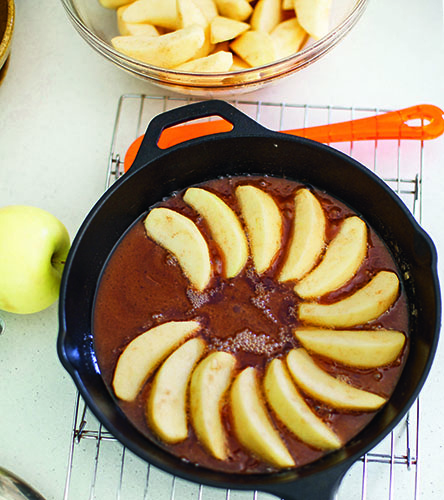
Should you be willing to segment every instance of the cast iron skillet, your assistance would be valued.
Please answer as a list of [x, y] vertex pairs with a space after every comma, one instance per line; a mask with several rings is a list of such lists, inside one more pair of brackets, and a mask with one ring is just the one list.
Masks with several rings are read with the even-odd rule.
[[[86, 403], [97, 417], [112, 434], [137, 455], [158, 467], [188, 480], [224, 488], [257, 490], [271, 493], [287, 500], [313, 499], [326, 500], [333, 498], [342, 477], [352, 464], [385, 437], [403, 417], [416, 398], [426, 379], [437, 347], [441, 315], [436, 252], [433, 244], [398, 197], [378, 178], [366, 168], [349, 157], [327, 146], [305, 139], [269, 131], [223, 101], [208, 101], [182, 107], [156, 117], [149, 126], [137, 157], [131, 169], [106, 192], [89, 213], [74, 240], [66, 263], [60, 291], [58, 353], [62, 363], [72, 377]], [[169, 454], [141, 435], [126, 419], [114, 402], [102, 380], [95, 356], [92, 326], [92, 308], [97, 283], [104, 264], [116, 243], [128, 227], [152, 205], [173, 192], [216, 177], [236, 174], [265, 174], [293, 179], [322, 189], [351, 206], [377, 231], [392, 251], [402, 272], [411, 310], [411, 346], [405, 369], [391, 399], [362, 432], [342, 448], [303, 468], [266, 475], [239, 475], [216, 472], [188, 464]], [[232, 131], [196, 139], [161, 151], [156, 145], [161, 131], [169, 126], [190, 120], [211, 115], [219, 115], [235, 125]]]

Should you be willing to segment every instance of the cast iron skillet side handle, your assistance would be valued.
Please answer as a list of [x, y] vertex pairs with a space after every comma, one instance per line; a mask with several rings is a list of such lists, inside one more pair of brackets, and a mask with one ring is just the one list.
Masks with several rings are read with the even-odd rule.
[[277, 496], [283, 500], [335, 500], [337, 491], [344, 476], [352, 465], [348, 460], [346, 463], [342, 463], [335, 467], [326, 469], [318, 474], [301, 477], [296, 482], [291, 482], [274, 483], [268, 487], [261, 488], [260, 490]]
[[262, 135], [266, 129], [260, 125], [254, 120], [224, 101], [218, 100], [211, 100], [191, 104], [167, 111], [153, 118], [149, 124], [135, 159], [129, 171], [132, 173], [144, 166], [147, 162], [157, 158], [176, 147], [176, 146], [163, 150], [157, 146], [160, 136], [164, 129], [189, 121], [212, 116], [218, 116], [233, 124], [233, 130], [219, 134], [233, 136], [246, 134], [251, 135]]

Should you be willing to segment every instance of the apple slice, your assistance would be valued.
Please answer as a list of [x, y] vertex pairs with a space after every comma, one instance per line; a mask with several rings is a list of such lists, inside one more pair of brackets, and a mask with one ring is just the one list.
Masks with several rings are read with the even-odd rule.
[[211, 23], [211, 42], [215, 44], [225, 41], [231, 40], [235, 38], [242, 33], [246, 31], [250, 28], [250, 24], [240, 21], [239, 21], [222, 16], [216, 16]]
[[198, 6], [197, 6], [193, 0], [177, 0], [178, 27], [183, 28], [190, 26], [194, 24], [201, 26], [205, 28], [210, 24]]
[[274, 43], [277, 59], [285, 58], [293, 54], [297, 53], [303, 44], [307, 36], [307, 34], [298, 21], [296, 17], [294, 17], [281, 22], [272, 30], [270, 34]]
[[[210, 54], [214, 47], [214, 46], [211, 42], [211, 35], [210, 24], [209, 22], [201, 10], [193, 0], [177, 0], [178, 24], [180, 28], [186, 28], [191, 27], [194, 25], [200, 26], [204, 31], [204, 41], [202, 45], [193, 56], [191, 60], [181, 63], [180, 68], [176, 67], [173, 69], [179, 69], [182, 71], [199, 71], [195, 68], [187, 69], [182, 67], [182, 65], [193, 63], [194, 60], [200, 60]], [[203, 71], [208, 72], [211, 70]]]
[[99, 0], [100, 3], [103, 7], [111, 9], [116, 9], [122, 6], [124, 6], [128, 4], [132, 0]]
[[179, 29], [176, 0], [136, 0], [130, 4], [123, 14], [123, 21], [131, 23], [147, 23], [151, 24], [172, 30]]
[[168, 443], [176, 443], [185, 440], [188, 435], [188, 425], [186, 399], [188, 384], [193, 368], [204, 352], [206, 344], [201, 338], [195, 338], [187, 341], [169, 356], [159, 369], [154, 379], [147, 405], [147, 416], [152, 428], [161, 439]]
[[283, 266], [278, 276], [278, 280], [282, 282], [300, 279], [313, 268], [323, 250], [325, 242], [325, 237], [326, 219], [321, 204], [313, 194], [307, 189], [299, 189], [296, 193], [294, 200], [294, 205], [295, 209], [293, 223], [293, 230], [288, 252]]
[[250, 21], [252, 31], [253, 30], [261, 31], [269, 33], [278, 25], [281, 20], [282, 13], [281, 12], [281, 0], [259, 0], [255, 6]]
[[233, 62], [233, 57], [231, 52], [223, 51], [219, 51], [201, 58], [194, 59], [176, 67], [175, 69], [181, 71], [185, 71], [197, 73], [220, 73], [229, 71]]
[[273, 62], [276, 58], [276, 53], [271, 35], [261, 31], [249, 30], [240, 35], [231, 43], [230, 47], [239, 57], [247, 62], [251, 67], [260, 66]]
[[156, 37], [143, 35], [121, 36], [117, 36], [111, 39], [111, 43], [116, 50], [128, 56], [158, 67], [169, 68], [173, 68], [193, 58], [196, 54], [203, 46], [206, 40], [205, 31], [201, 26], [193, 25], [186, 28], [179, 29]]
[[132, 35], [159, 36], [160, 34], [156, 27], [154, 25], [146, 23], [128, 23], [123, 20], [123, 14], [128, 7], [128, 4], [117, 9], [117, 25], [119, 34], [123, 36]]
[[320, 39], [329, 32], [330, 18], [330, 11], [332, 0], [294, 0], [294, 9], [299, 22], [306, 31], [316, 40]]
[[263, 402], [255, 368], [247, 367], [236, 377], [231, 389], [231, 409], [235, 435], [243, 446], [272, 465], [283, 468], [295, 466], [294, 461], [276, 429], [273, 425]]
[[283, 361], [279, 359], [274, 359], [267, 368], [264, 380], [264, 386], [266, 397], [270, 405], [284, 425], [301, 440], [309, 445], [319, 449], [328, 450], [339, 448], [342, 444], [339, 438], [311, 409], [297, 390], [292, 379], [287, 370]]
[[194, 2], [200, 9], [206, 18], [209, 23], [218, 15], [218, 11], [215, 2], [215, 0], [194, 0]]
[[221, 251], [225, 266], [225, 277], [231, 278], [237, 275], [242, 270], [246, 263], [248, 256], [248, 243], [245, 234], [238, 218], [231, 208], [218, 196], [206, 190], [198, 188], [189, 188], [186, 192], [183, 198], [185, 202], [194, 208], [205, 220], [210, 230], [211, 234]]
[[356, 388], [328, 374], [317, 365], [303, 348], [298, 348], [290, 351], [287, 356], [287, 365], [291, 375], [298, 386], [306, 393], [316, 400], [321, 401], [335, 408], [342, 409], [366, 411], [373, 411], [379, 409], [387, 400], [373, 393]]
[[226, 352], [218, 351], [211, 354], [201, 361], [193, 373], [190, 384], [190, 409], [192, 422], [198, 439], [203, 445], [216, 459], [223, 460], [227, 458], [226, 434], [223, 425], [221, 412], [224, 395], [230, 384], [234, 367], [236, 363], [235, 356]]
[[239, 57], [235, 55], [233, 55], [233, 63], [230, 69], [230, 71], [241, 71], [245, 69], [249, 69], [251, 66], [245, 61]]
[[240, 205], [242, 215], [246, 224], [250, 247], [255, 268], [257, 273], [261, 274], [267, 270], [273, 262], [280, 249], [282, 234], [282, 219], [280, 211], [272, 196], [258, 188], [250, 185], [241, 185], [236, 188], [236, 195]]
[[381, 271], [373, 277], [370, 282], [353, 294], [337, 302], [330, 304], [322, 304], [314, 302], [308, 303], [301, 303], [299, 306], [299, 318], [303, 321], [315, 325], [336, 328], [344, 328], [367, 323], [367, 322], [377, 318], [387, 310], [395, 301], [397, 297], [399, 288], [399, 280], [397, 276], [394, 272], [386, 271]]
[[152, 239], [174, 255], [177, 259], [184, 273], [197, 290], [202, 291], [207, 285], [210, 280], [212, 273], [211, 263], [208, 246], [205, 240], [197, 227], [191, 220], [179, 213], [166, 208], [154, 208], [147, 216], [144, 223], [147, 234]]
[[307, 350], [349, 366], [364, 368], [373, 368], [390, 364], [397, 359], [405, 343], [405, 336], [402, 332], [391, 330], [367, 330], [363, 331], [349, 330], [305, 329], [297, 329], [294, 333], [296, 337]]
[[328, 246], [326, 251], [320, 264], [299, 282], [294, 287], [295, 292], [301, 297], [305, 299], [319, 297], [340, 288], [352, 278], [364, 260], [367, 250], [367, 231], [366, 224], [358, 217], [354, 216], [348, 218], [343, 221], [338, 232]]
[[167, 323], [154, 327], [138, 336], [128, 344], [120, 356], [117, 362], [112, 384], [116, 396], [121, 399], [126, 401], [130, 401], [134, 400], [145, 382], [165, 357], [186, 339], [194, 333], [200, 328], [200, 324], [196, 321], [172, 321]]
[[219, 15], [240, 21], [244, 21], [249, 17], [253, 10], [250, 4], [247, 0], [215, 0]]

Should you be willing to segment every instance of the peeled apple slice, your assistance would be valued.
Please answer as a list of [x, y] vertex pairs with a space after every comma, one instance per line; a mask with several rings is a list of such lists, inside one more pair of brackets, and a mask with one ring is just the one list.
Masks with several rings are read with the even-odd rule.
[[330, 18], [330, 12], [332, 0], [294, 0], [294, 9], [299, 22], [306, 31], [316, 40], [320, 39], [329, 32]]
[[338, 436], [314, 413], [297, 390], [285, 366], [284, 362], [279, 359], [274, 359], [270, 364], [267, 369], [264, 380], [264, 387], [267, 400], [279, 418], [290, 431], [294, 434], [302, 441], [316, 448], [327, 450], [335, 449], [340, 447], [342, 443]]
[[300, 25], [296, 17], [294, 17], [281, 22], [272, 30], [270, 34], [274, 44], [276, 53], [276, 58], [279, 59], [289, 56], [298, 52], [306, 38], [307, 34], [303, 28]]
[[205, 28], [210, 24], [199, 7], [195, 4], [193, 0], [177, 0], [176, 6], [178, 18], [177, 22], [179, 27], [184, 28], [195, 24], [204, 28]]
[[358, 331], [352, 330], [348, 331], [320, 329], [299, 329], [294, 332], [296, 337], [308, 351], [316, 353], [346, 365], [361, 368], [373, 368], [390, 364], [397, 359], [405, 343], [405, 336], [402, 332], [391, 330], [362, 330]]
[[[165, 68], [173, 68], [193, 58], [204, 45], [205, 41], [205, 31], [201, 26], [193, 25], [188, 27], [169, 32], [156, 37], [143, 35], [121, 36], [116, 36], [111, 39], [111, 43], [114, 48], [120, 52], [128, 56], [152, 65]], [[129, 22], [124, 17], [128, 9], [124, 13], [123, 18], [125, 22]]]
[[333, 377], [321, 369], [304, 349], [300, 348], [291, 350], [287, 356], [287, 365], [291, 375], [298, 386], [305, 392], [315, 399], [323, 402], [335, 408], [366, 411], [378, 410], [387, 400], [377, 395], [354, 387]]
[[205, 342], [199, 338], [194, 338], [186, 342], [169, 356], [159, 369], [155, 376], [148, 401], [147, 412], [148, 419], [153, 429], [162, 440], [168, 443], [175, 443], [185, 440], [188, 435], [188, 424], [186, 402], [187, 389], [191, 373], [195, 365], [205, 350]]
[[154, 208], [147, 216], [144, 223], [147, 234], [151, 238], [157, 243], [173, 254], [177, 259], [184, 273], [197, 290], [202, 291], [207, 285], [210, 280], [212, 273], [211, 261], [208, 246], [205, 240], [197, 227], [191, 220], [179, 213], [166, 208]]
[[167, 323], [157, 326], [141, 334], [129, 343], [118, 359], [112, 383], [114, 391], [117, 397], [126, 401], [130, 401], [134, 400], [145, 382], [161, 362], [164, 359], [183, 341], [190, 336], [200, 328], [200, 324], [196, 321], [188, 321], [178, 322], [172, 321]]
[[236, 38], [237, 36], [246, 31], [250, 28], [249, 24], [222, 16], [216, 16], [211, 23], [211, 42], [215, 44]]
[[215, 2], [215, 0], [194, 0], [194, 3], [197, 5], [204, 15], [206, 19], [210, 22], [218, 15], [218, 11]]
[[133, 2], [128, 1], [129, 5], [124, 14], [123, 19], [125, 22], [136, 23], [142, 23], [146, 22], [154, 25], [163, 27], [172, 30], [179, 29], [176, 0], [137, 0]]
[[253, 30], [248, 30], [240, 35], [230, 44], [230, 48], [242, 59], [248, 63], [251, 67], [260, 66], [270, 63], [276, 60], [276, 52], [271, 35], [265, 32]]
[[282, 15], [281, 10], [281, 0], [259, 0], [256, 4], [250, 19], [251, 29], [254, 30], [261, 31], [269, 33], [278, 25], [281, 20]]
[[226, 352], [218, 351], [211, 354], [201, 361], [193, 373], [190, 385], [190, 409], [193, 426], [199, 440], [215, 458], [222, 460], [227, 458], [226, 434], [223, 426], [221, 413], [223, 397], [229, 386], [236, 361], [233, 355]]
[[291, 467], [295, 465], [294, 461], [271, 421], [261, 397], [256, 371], [253, 367], [247, 367], [236, 378], [231, 389], [231, 405], [235, 436], [243, 446], [269, 463], [278, 467]]
[[231, 208], [218, 196], [206, 190], [198, 188], [189, 188], [186, 192], [183, 198], [185, 202], [194, 208], [205, 220], [210, 230], [212, 236], [219, 247], [223, 256], [225, 267], [225, 277], [231, 278], [237, 275], [242, 270], [246, 263], [248, 256], [248, 243], [246, 237], [239, 220]]
[[225, 51], [218, 51], [207, 56], [191, 60], [176, 67], [175, 69], [182, 71], [186, 71], [198, 73], [216, 73], [229, 71], [233, 62], [233, 56], [231, 52]]
[[353, 277], [365, 258], [367, 250], [367, 231], [366, 224], [358, 217], [354, 216], [344, 220], [337, 234], [330, 243], [320, 264], [299, 282], [294, 287], [295, 292], [301, 297], [305, 299], [310, 298], [319, 297], [337, 289], [346, 283]]
[[313, 325], [316, 325], [335, 328], [344, 328], [364, 324], [382, 315], [395, 301], [398, 294], [399, 284], [399, 280], [397, 276], [394, 272], [386, 271], [381, 271], [372, 278], [372, 280], [356, 292], [348, 297], [332, 304], [322, 304], [315, 302], [301, 303], [299, 307], [299, 318], [303, 321]]
[[154, 25], [146, 23], [128, 23], [123, 20], [123, 14], [128, 7], [128, 4], [118, 8], [116, 13], [117, 21], [117, 26], [119, 34], [123, 36], [132, 35], [138, 35], [159, 36], [160, 34], [156, 27]]
[[246, 226], [254, 265], [257, 273], [261, 274], [269, 268], [280, 249], [282, 233], [282, 217], [279, 209], [272, 197], [267, 193], [258, 188], [248, 185], [241, 185], [236, 188], [236, 194]]
[[99, 0], [101, 5], [106, 8], [112, 9], [116, 9], [129, 3], [129, 0]]
[[247, 0], [214, 0], [220, 15], [226, 17], [240, 21], [244, 21], [248, 19], [253, 10], [250, 4]]
[[307, 189], [299, 189], [295, 195], [294, 204], [295, 209], [293, 223], [293, 230], [287, 255], [283, 266], [277, 279], [282, 282], [301, 279], [304, 275], [312, 269], [317, 261], [324, 247], [326, 222], [324, 213], [320, 203], [314, 195]]

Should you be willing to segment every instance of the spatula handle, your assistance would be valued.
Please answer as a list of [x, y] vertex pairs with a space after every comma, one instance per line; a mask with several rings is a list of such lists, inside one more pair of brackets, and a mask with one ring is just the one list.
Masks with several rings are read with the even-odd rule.
[[[421, 104], [399, 110], [376, 115], [370, 117], [320, 126], [294, 129], [281, 132], [310, 139], [325, 143], [331, 143], [368, 140], [396, 139], [425, 140], [437, 138], [444, 132], [444, 112], [436, 106], [428, 104]], [[211, 121], [190, 123], [164, 128], [156, 143], [153, 147], [163, 150], [191, 139], [217, 133], [228, 132], [233, 129], [233, 124], [224, 118]], [[124, 161], [124, 171], [126, 172], [132, 164], [144, 137], [140, 136], [131, 144], [126, 153]]]
[[367, 140], [390, 139], [410, 139], [423, 140], [436, 138], [444, 132], [444, 124], [443, 111], [434, 105], [422, 104], [395, 111], [360, 119], [320, 126], [285, 131], [287, 133], [308, 138], [320, 142], [329, 143]]

